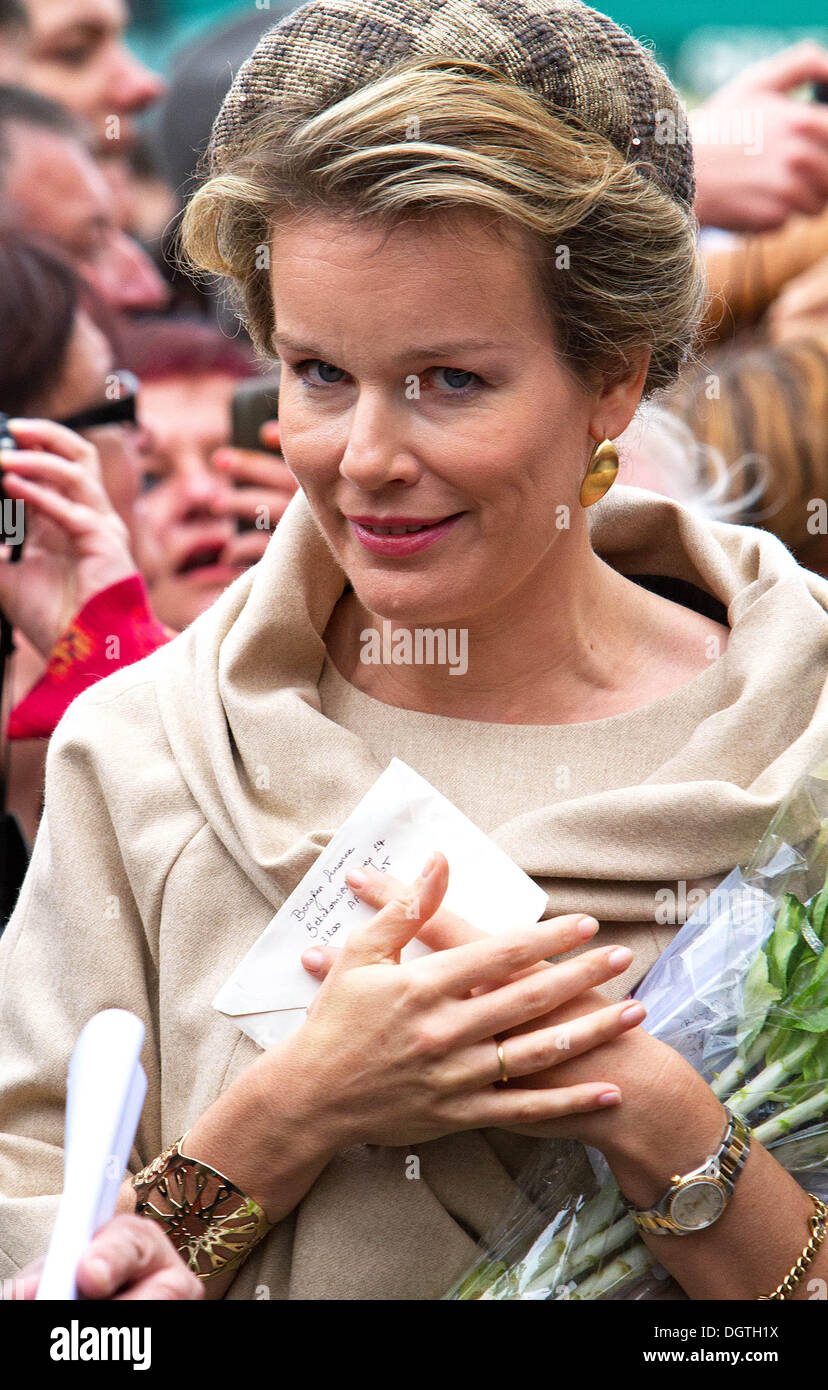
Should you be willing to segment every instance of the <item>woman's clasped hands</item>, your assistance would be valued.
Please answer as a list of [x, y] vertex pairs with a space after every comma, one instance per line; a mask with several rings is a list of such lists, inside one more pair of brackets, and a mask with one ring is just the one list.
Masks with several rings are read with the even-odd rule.
[[[280, 1047], [298, 1051], [304, 1075], [314, 1077], [317, 1120], [322, 1112], [340, 1142], [396, 1146], [429, 1140], [452, 1132], [483, 1127], [522, 1128], [618, 1106], [622, 1094], [612, 1075], [592, 1067], [593, 1077], [557, 1085], [556, 1068], [634, 1029], [646, 1014], [643, 1005], [605, 1002], [595, 991], [629, 967], [631, 951], [611, 945], [586, 951], [553, 965], [547, 959], [583, 946], [599, 929], [595, 919], [573, 914], [487, 936], [440, 907], [448, 885], [448, 863], [436, 852], [410, 889], [376, 872], [347, 876], [355, 895], [380, 909], [370, 923], [353, 930], [341, 950], [313, 948], [301, 957], [306, 968], [323, 982], [302, 1027]], [[434, 952], [400, 964], [401, 949], [416, 936]]]

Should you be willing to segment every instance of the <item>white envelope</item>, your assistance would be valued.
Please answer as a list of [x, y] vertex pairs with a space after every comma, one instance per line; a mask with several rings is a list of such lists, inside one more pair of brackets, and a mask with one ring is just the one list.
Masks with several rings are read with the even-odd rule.
[[[488, 933], [538, 921], [548, 905], [547, 894], [451, 802], [408, 765], [395, 757], [356, 807], [212, 1001], [214, 1008], [233, 1018], [237, 1025], [264, 1049], [275, 1044], [300, 1026], [319, 985], [301, 966], [301, 953], [312, 945], [342, 945], [352, 928], [370, 921], [376, 910], [357, 900], [344, 878], [346, 871], [369, 864], [407, 884], [413, 882], [434, 849], [444, 852], [451, 871], [444, 906]], [[403, 950], [402, 959], [428, 953], [428, 948], [416, 940]]]

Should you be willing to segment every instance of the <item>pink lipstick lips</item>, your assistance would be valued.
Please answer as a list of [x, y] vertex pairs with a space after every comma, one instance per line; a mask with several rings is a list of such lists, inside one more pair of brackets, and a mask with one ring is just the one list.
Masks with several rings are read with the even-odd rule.
[[435, 521], [425, 518], [394, 516], [387, 517], [351, 516], [347, 518], [356, 537], [365, 548], [378, 555], [390, 557], [404, 557], [419, 551], [434, 543], [447, 533], [461, 517], [461, 512]]

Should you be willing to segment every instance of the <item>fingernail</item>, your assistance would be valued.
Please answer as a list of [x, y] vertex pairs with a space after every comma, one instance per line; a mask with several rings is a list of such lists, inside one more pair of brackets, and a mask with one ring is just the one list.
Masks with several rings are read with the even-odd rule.
[[588, 939], [593, 936], [598, 929], [599, 923], [594, 917], [583, 916], [577, 924], [577, 930], [582, 939]]
[[603, 1107], [613, 1106], [620, 1102], [621, 1096], [619, 1091], [607, 1091], [598, 1096], [598, 1104]]
[[309, 972], [316, 973], [320, 970], [323, 962], [323, 953], [317, 948], [311, 948], [302, 954], [301, 958], [303, 965]]
[[637, 1002], [622, 1009], [621, 1018], [626, 1024], [632, 1024], [640, 1022], [646, 1015], [646, 1009], [641, 1003]]
[[425, 863], [420, 875], [421, 879], [425, 879], [429, 876], [436, 866], [436, 855], [432, 854]]
[[364, 887], [368, 881], [368, 876], [362, 869], [353, 869], [346, 872], [346, 881], [354, 887], [359, 888]]
[[112, 1273], [110, 1265], [101, 1257], [95, 1256], [85, 1261], [85, 1268], [87, 1273], [92, 1279], [95, 1285], [103, 1294], [111, 1290]]
[[609, 963], [612, 968], [620, 970], [627, 967], [631, 962], [633, 958], [633, 952], [628, 948], [620, 947], [613, 950], [610, 954], [608, 958]]

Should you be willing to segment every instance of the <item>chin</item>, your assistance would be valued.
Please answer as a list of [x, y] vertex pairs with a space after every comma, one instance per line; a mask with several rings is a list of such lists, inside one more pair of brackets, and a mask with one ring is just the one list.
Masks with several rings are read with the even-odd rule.
[[375, 574], [352, 576], [351, 581], [360, 603], [376, 618], [411, 626], [442, 623], [448, 626], [458, 621], [458, 614], [469, 610], [470, 600], [452, 591], [449, 584], [420, 577], [389, 576], [386, 581]]

